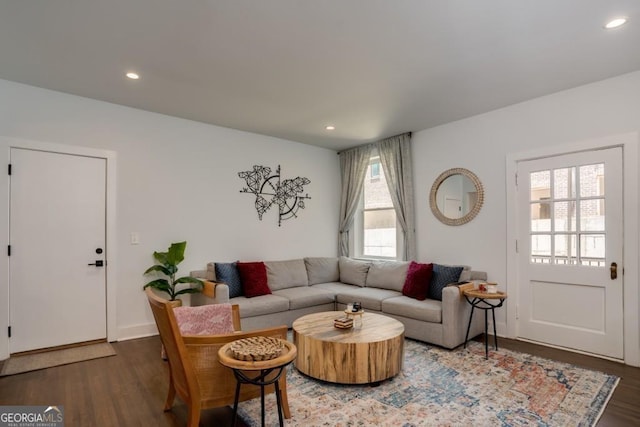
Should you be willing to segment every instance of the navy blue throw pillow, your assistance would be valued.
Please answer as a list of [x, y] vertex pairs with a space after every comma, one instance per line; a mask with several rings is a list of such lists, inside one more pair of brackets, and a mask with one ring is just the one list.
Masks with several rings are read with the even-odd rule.
[[464, 268], [460, 266], [446, 266], [433, 263], [433, 270], [429, 287], [429, 298], [442, 301], [442, 290], [449, 284], [458, 282], [460, 275]]
[[229, 288], [229, 297], [232, 298], [237, 297], [242, 295], [241, 279], [238, 271], [236, 261], [231, 263], [215, 263], [215, 269], [216, 281], [227, 284]]

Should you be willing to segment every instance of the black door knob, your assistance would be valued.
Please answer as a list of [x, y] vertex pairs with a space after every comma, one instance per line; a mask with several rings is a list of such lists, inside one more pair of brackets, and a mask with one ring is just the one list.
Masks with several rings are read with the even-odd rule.
[[93, 263], [87, 264], [90, 266], [103, 267], [104, 265], [104, 261], [102, 260], [96, 260], [95, 263]]

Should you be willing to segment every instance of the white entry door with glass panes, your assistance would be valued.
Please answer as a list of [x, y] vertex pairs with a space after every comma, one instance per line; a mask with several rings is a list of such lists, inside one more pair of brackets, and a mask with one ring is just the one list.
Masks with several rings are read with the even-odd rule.
[[623, 358], [623, 290], [622, 263], [623, 257], [622, 148], [605, 149], [518, 162], [518, 283], [517, 324], [519, 337], [545, 343], [619, 359]]

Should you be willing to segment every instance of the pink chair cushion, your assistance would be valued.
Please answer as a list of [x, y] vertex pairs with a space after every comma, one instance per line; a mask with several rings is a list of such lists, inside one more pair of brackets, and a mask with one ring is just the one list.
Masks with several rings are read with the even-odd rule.
[[231, 304], [213, 304], [194, 307], [178, 307], [174, 308], [174, 312], [180, 331], [182, 335], [215, 335], [233, 333], [234, 331], [232, 311]]

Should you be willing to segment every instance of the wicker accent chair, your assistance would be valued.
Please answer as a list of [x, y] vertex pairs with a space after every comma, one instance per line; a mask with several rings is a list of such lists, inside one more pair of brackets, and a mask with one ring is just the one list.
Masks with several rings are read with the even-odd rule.
[[[287, 339], [287, 326], [283, 326], [246, 332], [239, 331], [230, 334], [203, 336], [181, 336], [171, 303], [155, 295], [151, 289], [147, 287], [146, 292], [167, 357], [170, 370], [170, 381], [168, 394], [164, 408], [165, 412], [171, 410], [176, 394], [184, 401], [188, 408], [188, 427], [195, 427], [199, 425], [201, 410], [229, 405], [233, 405], [236, 382], [232, 370], [220, 364], [218, 360], [218, 350], [225, 344], [235, 340], [255, 336], [266, 336]], [[288, 419], [291, 417], [287, 394], [286, 375], [282, 375], [280, 382], [281, 398], [284, 417]], [[239, 402], [260, 397], [260, 387], [251, 385], [242, 385]], [[239, 330], [240, 322], [238, 305], [234, 309], [234, 327]], [[265, 393], [274, 393], [274, 386], [265, 386]]]

